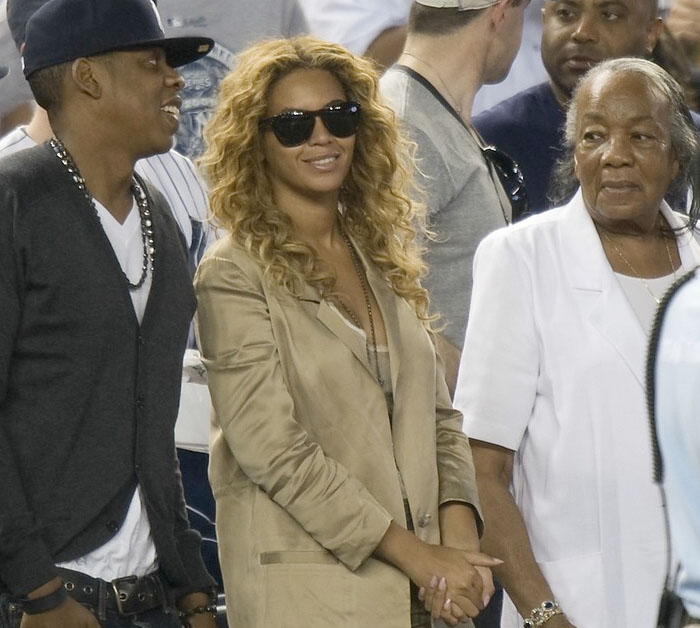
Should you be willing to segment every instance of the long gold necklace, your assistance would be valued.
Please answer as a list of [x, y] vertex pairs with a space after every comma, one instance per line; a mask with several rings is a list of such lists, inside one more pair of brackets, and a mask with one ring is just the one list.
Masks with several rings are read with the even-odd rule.
[[[623, 262], [637, 279], [639, 279], [646, 290], [658, 305], [661, 303], [662, 297], [657, 296], [650, 288], [645, 278], [640, 275], [640, 274], [625, 256], [622, 251], [608, 235], [605, 231], [599, 229], [599, 232], [610, 245]], [[667, 237], [663, 236], [665, 247], [670, 268], [675, 280], [676, 276], [676, 273], [669, 246]]]
[[[380, 370], [376, 337], [373, 312], [369, 292], [369, 286], [359, 258], [346, 233], [343, 231], [342, 235], [347, 248], [350, 254], [355, 271], [362, 288], [369, 320], [371, 337], [371, 345], [372, 351], [370, 351], [370, 344], [367, 339], [365, 343], [367, 354], [368, 363], [372, 365], [372, 357], [374, 357], [374, 365], [378, 384], [383, 388], [384, 384]], [[340, 298], [336, 297], [337, 301], [353, 322], [360, 329], [364, 328], [354, 313], [346, 305]]]

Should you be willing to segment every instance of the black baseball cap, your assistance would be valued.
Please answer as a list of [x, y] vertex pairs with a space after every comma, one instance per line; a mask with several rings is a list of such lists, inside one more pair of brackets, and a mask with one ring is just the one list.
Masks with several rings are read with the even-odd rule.
[[24, 73], [27, 78], [36, 71], [80, 58], [114, 51], [153, 47], [163, 48], [170, 67], [177, 67], [191, 62], [208, 54], [214, 46], [213, 40], [203, 37], [189, 37], [165, 38], [161, 20], [153, 0], [49, 0], [27, 20], [22, 56]]
[[46, 4], [47, 0], [7, 0], [6, 5], [7, 21], [10, 32], [17, 48], [20, 50], [25, 40], [25, 30], [28, 19], [41, 7]]

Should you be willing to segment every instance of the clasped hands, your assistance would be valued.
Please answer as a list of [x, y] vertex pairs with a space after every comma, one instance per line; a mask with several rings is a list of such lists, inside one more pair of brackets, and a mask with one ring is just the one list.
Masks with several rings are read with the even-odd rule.
[[500, 565], [503, 561], [478, 552], [471, 552], [443, 546], [429, 546], [435, 560], [432, 566], [434, 570], [430, 580], [420, 586], [419, 597], [434, 619], [441, 618], [450, 626], [456, 626], [461, 622], [466, 622], [478, 615], [488, 603], [495, 590], [490, 568]]

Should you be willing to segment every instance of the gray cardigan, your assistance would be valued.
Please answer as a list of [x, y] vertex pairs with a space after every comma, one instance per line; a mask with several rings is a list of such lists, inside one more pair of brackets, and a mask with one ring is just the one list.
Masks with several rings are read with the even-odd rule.
[[182, 357], [195, 304], [183, 241], [160, 193], [146, 186], [151, 202], [156, 253], [154, 278], [142, 326], [137, 323], [124, 275], [98, 219], [50, 148], [45, 144], [0, 160], [0, 587], [20, 596], [56, 576], [55, 563], [76, 558], [104, 544], [121, 527], [137, 481], [141, 487], [161, 568], [168, 581], [183, 593], [213, 585], [200, 559], [200, 536], [188, 527], [174, 444], [173, 428], [178, 406]]

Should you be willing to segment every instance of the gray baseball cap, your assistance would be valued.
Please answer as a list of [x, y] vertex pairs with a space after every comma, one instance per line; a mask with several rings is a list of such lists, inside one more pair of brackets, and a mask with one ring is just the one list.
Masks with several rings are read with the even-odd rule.
[[501, 0], [415, 0], [416, 3], [427, 7], [440, 8], [456, 8], [461, 11], [466, 10], [474, 10], [486, 8], [498, 3]]

